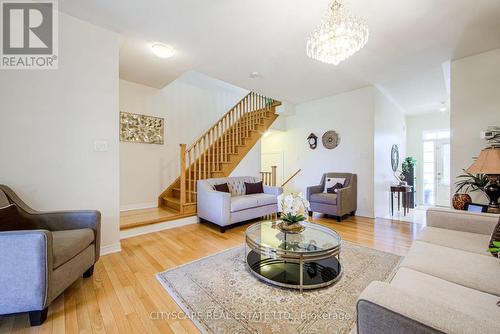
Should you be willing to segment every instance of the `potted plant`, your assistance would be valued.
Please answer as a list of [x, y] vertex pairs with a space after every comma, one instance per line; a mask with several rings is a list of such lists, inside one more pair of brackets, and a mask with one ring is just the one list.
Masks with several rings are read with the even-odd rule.
[[455, 184], [457, 188], [452, 200], [453, 207], [458, 210], [464, 210], [467, 203], [471, 203], [472, 199], [468, 193], [473, 192], [480, 191], [484, 193], [484, 189], [487, 185], [489, 181], [487, 176], [484, 174], [478, 174], [474, 175], [464, 170], [464, 174], [458, 176]]
[[411, 157], [406, 157], [402, 163], [402, 172], [405, 173], [410, 173], [414, 168], [417, 162], [415, 158]]
[[299, 233], [303, 231], [304, 227], [299, 223], [307, 219], [307, 213], [310, 206], [309, 202], [303, 197], [302, 192], [298, 194], [291, 194], [287, 195], [281, 194], [278, 198], [279, 208], [281, 212], [281, 216], [282, 222], [278, 223], [278, 228], [284, 232], [295, 233]]

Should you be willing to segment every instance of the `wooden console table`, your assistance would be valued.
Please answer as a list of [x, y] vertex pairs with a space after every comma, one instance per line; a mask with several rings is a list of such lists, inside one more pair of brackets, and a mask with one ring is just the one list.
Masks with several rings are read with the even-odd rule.
[[[397, 185], [395, 186], [391, 186], [390, 189], [391, 212], [391, 216], [394, 216], [394, 194], [397, 194], [398, 211], [400, 211], [400, 208], [402, 204], [404, 217], [409, 211], [410, 205], [410, 197], [412, 193], [412, 186], [409, 186]], [[401, 195], [403, 195], [402, 201], [401, 199]]]

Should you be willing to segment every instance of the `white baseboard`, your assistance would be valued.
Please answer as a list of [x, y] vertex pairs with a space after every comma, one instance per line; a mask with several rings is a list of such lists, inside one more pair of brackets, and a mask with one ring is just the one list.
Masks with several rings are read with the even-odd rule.
[[148, 203], [141, 203], [125, 205], [120, 206], [120, 212], [129, 211], [133, 210], [146, 209], [158, 207], [158, 203], [156, 202], [150, 202]]
[[155, 232], [168, 229], [174, 228], [191, 224], [194, 224], [199, 222], [198, 216], [192, 216], [190, 217], [183, 218], [176, 220], [153, 224], [141, 227], [132, 228], [120, 231], [120, 239], [124, 239], [141, 235]]
[[120, 252], [121, 250], [121, 246], [120, 242], [117, 243], [105, 246], [101, 246], [100, 255], [105, 255], [113, 253]]

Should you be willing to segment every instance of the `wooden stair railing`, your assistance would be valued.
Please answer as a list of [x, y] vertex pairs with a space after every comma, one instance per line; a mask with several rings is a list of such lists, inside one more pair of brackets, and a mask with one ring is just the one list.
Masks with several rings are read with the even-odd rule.
[[272, 186], [276, 186], [276, 174], [277, 166], [271, 166], [271, 172], [262, 171], [260, 172], [262, 180], [264, 185]]
[[196, 181], [202, 179], [227, 176], [228, 171], [233, 169], [255, 143], [262, 134], [264, 129], [271, 125], [277, 116], [274, 112], [276, 107], [280, 105], [280, 102], [252, 92], [242, 99], [227, 112], [189, 147], [185, 144], [180, 144], [180, 178], [159, 196], [159, 206], [165, 205], [179, 209], [180, 213], [184, 213], [184, 208], [188, 207], [192, 208], [196, 206]]
[[284, 187], [286, 185], [295, 177], [301, 172], [301, 169], [299, 169], [289, 177], [286, 181], [282, 183], [281, 187]]

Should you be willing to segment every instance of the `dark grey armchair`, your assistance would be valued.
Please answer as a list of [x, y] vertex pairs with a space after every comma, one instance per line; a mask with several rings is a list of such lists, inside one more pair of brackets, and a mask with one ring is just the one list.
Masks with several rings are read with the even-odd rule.
[[[335, 216], [337, 217], [337, 221], [341, 221], [343, 216], [349, 214], [354, 215], [357, 208], [357, 175], [350, 173], [327, 173], [322, 176], [321, 183], [316, 186], [307, 187], [307, 198], [310, 203], [310, 210], [309, 214], [311, 217], [313, 212], [317, 212]], [[324, 193], [325, 181], [327, 177], [338, 178], [345, 178], [344, 188], [338, 189], [336, 194], [328, 193]]]
[[31, 325], [36, 326], [41, 324], [45, 321], [49, 304], [76, 280], [82, 276], [86, 278], [92, 276], [94, 265], [98, 261], [100, 250], [100, 211], [90, 211], [37, 212], [24, 203], [10, 188], [4, 185], [0, 185], [0, 208], [16, 204], [8, 209], [15, 214], [14, 219], [10, 219], [18, 228], [6, 225], [0, 227], [0, 315], [28, 312]]

